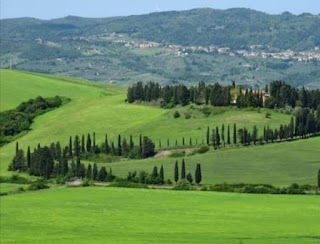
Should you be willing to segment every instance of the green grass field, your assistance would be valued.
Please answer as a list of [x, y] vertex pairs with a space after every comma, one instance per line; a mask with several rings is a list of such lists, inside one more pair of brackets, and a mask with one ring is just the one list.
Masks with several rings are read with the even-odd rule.
[[[207, 119], [199, 110], [188, 107], [183, 108], [179, 107], [172, 110], [161, 109], [156, 107], [134, 104], [128, 104], [124, 102], [126, 92], [125, 88], [111, 85], [104, 85], [66, 77], [58, 77], [5, 70], [1, 70], [1, 87], [0, 91], [1, 111], [16, 107], [21, 102], [40, 95], [45, 97], [59, 95], [71, 98], [71, 102], [58, 109], [45, 114], [36, 118], [31, 131], [19, 139], [20, 147], [26, 149], [29, 144], [32, 148], [39, 143], [45, 145], [58, 140], [63, 144], [67, 143], [70, 135], [83, 134], [95, 131], [97, 135], [97, 141], [101, 142], [106, 132], [114, 141], [119, 133], [125, 136], [132, 134], [137, 138], [140, 133], [151, 137], [157, 145], [160, 139], [164, 147], [168, 137], [172, 145], [177, 138], [180, 143], [183, 136], [188, 144], [190, 136], [200, 142], [205, 137], [207, 126], [212, 127], [236, 123], [239, 128], [245, 126], [249, 128], [255, 124], [259, 124], [259, 131], [266, 124], [272, 127], [289, 121], [290, 116], [268, 110], [262, 109], [260, 113], [256, 111], [247, 111], [235, 109], [217, 109]], [[301, 184], [315, 184], [316, 171], [320, 166], [319, 153], [320, 155], [320, 142], [319, 138], [308, 139], [308, 140], [246, 148], [222, 150], [202, 155], [198, 155], [186, 158], [187, 170], [193, 172], [196, 163], [202, 163], [203, 183], [241, 182], [250, 183], [271, 183], [277, 185], [288, 185], [294, 182]], [[126, 176], [129, 170], [143, 170], [151, 171], [153, 166], [164, 164], [166, 177], [172, 179], [174, 158], [160, 158], [144, 160], [119, 162], [106, 166], [113, 168], [115, 175]], [[15, 141], [0, 149], [0, 171], [3, 176], [11, 174], [7, 169], [15, 151]], [[175, 120], [172, 115], [175, 110], [179, 110], [182, 116]], [[192, 117], [188, 119], [183, 118], [185, 113], [192, 113]], [[266, 111], [272, 115], [270, 119], [265, 118]]]
[[[317, 179], [317, 173], [320, 166], [320, 137], [278, 144], [274, 144], [236, 149], [220, 150], [200, 155], [184, 157], [186, 164], [186, 171], [194, 173], [197, 163], [201, 163], [203, 180], [203, 184], [228, 183], [266, 183], [279, 186], [287, 186], [293, 183], [316, 185]], [[151, 174], [153, 166], [164, 166], [165, 177], [174, 180], [174, 164], [177, 159], [181, 168], [181, 158], [172, 158], [159, 158], [140, 160], [132, 160], [108, 164], [116, 175], [124, 177], [128, 175], [128, 171], [138, 171], [144, 169]]]
[[1, 243], [255, 243], [319, 243], [320, 198], [316, 196], [264, 195], [233, 194], [208, 192], [191, 192], [160, 190], [150, 190], [94, 187], [96, 188], [78, 188], [56, 189], [7, 196], [1, 198]]

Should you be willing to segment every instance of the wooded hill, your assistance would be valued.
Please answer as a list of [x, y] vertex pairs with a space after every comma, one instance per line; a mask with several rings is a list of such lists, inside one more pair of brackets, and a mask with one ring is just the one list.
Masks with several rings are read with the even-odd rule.
[[[317, 66], [319, 61], [304, 63], [272, 58], [264, 59], [260, 57], [248, 58], [238, 55], [230, 57], [228, 52], [224, 55], [220, 55], [216, 52], [209, 53], [203, 52], [201, 48], [212, 46], [219, 48], [226, 48], [232, 52], [238, 50], [245, 50], [250, 51], [252, 47], [257, 48], [259, 52], [279, 52], [289, 49], [295, 52], [304, 51], [316, 52], [315, 48], [320, 46], [320, 15], [303, 14], [299, 15], [293, 15], [287, 12], [280, 15], [269, 15], [262, 12], [246, 9], [215, 10], [211, 9], [195, 9], [187, 11], [177, 11], [154, 13], [146, 15], [92, 19], [70, 16], [60, 19], [48, 20], [40, 20], [31, 18], [9, 19], [1, 20], [1, 53], [0, 66], [9, 68], [10, 64], [14, 68], [45, 73], [61, 73], [96, 80], [105, 80], [110, 82], [127, 83], [152, 80], [158, 82], [169, 83], [175, 81], [193, 83], [201, 81], [215, 81], [227, 83], [232, 80], [243, 83], [254, 82], [258, 86], [271, 80], [279, 79], [284, 80], [296, 86], [303, 84], [312, 86], [316, 86], [320, 76]], [[193, 53], [191, 46], [201, 47], [199, 51]], [[172, 45], [180, 45], [180, 48], [172, 48]], [[154, 46], [148, 42], [157, 42]], [[132, 45], [130, 49], [125, 44]]]

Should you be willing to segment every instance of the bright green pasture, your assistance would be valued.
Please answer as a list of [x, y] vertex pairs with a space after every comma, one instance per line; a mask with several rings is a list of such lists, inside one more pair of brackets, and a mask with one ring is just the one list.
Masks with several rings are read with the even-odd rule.
[[[203, 183], [208, 183], [212, 184], [225, 182], [230, 183], [267, 183], [280, 186], [287, 186], [293, 183], [316, 185], [317, 179], [317, 173], [320, 166], [320, 137], [290, 142], [270, 144], [262, 146], [257, 146], [220, 150], [200, 155], [185, 157], [186, 167], [186, 171], [194, 174], [197, 163], [201, 163]], [[111, 167], [115, 175], [125, 177], [129, 171], [138, 171], [143, 169], [151, 173], [154, 166], [164, 166], [165, 178], [169, 178], [173, 180], [174, 165], [176, 160], [178, 160], [181, 168], [181, 158], [153, 158], [155, 159], [133, 160], [107, 164], [108, 167]]]
[[319, 243], [320, 198], [316, 196], [266, 195], [231, 194], [208, 192], [157, 190], [106, 188], [75, 188], [46, 190], [30, 193], [7, 196], [1, 198], [1, 243], [256, 243]]
[[[260, 113], [256, 111], [246, 111], [235, 109], [226, 109], [226, 112], [206, 117], [198, 111], [191, 111], [193, 116], [189, 119], [184, 119], [184, 113], [188, 112], [191, 108], [177, 108], [182, 114], [182, 118], [174, 119], [172, 115], [175, 110], [167, 110], [151, 106], [124, 103], [126, 92], [124, 88], [112, 85], [97, 85], [97, 83], [83, 81], [72, 78], [50, 76], [6, 70], [1, 70], [1, 111], [13, 108], [22, 102], [40, 95], [45, 97], [59, 95], [71, 98], [71, 102], [57, 109], [36, 118], [31, 131], [19, 139], [20, 148], [34, 147], [38, 144], [47, 145], [53, 141], [59, 140], [63, 146], [67, 144], [70, 135], [72, 136], [96, 132], [98, 143], [102, 142], [106, 132], [111, 140], [116, 140], [119, 133], [127, 137], [132, 133], [137, 141], [139, 134], [150, 136], [158, 144], [159, 139], [165, 145], [168, 137], [172, 146], [177, 138], [180, 145], [183, 137], [188, 144], [189, 138], [193, 137], [193, 144], [197, 138], [199, 144], [206, 137], [207, 126], [213, 127], [230, 124], [233, 130], [232, 124], [237, 122], [238, 128], [245, 126], [250, 129], [254, 124], [260, 124], [259, 129], [261, 134], [263, 124], [267, 124], [272, 127], [280, 124], [289, 122], [290, 116], [263, 109]], [[6, 170], [15, 150], [15, 141], [0, 149], [1, 164], [0, 168], [1, 172], [7, 174]], [[271, 119], [264, 118], [266, 111], [271, 113]]]

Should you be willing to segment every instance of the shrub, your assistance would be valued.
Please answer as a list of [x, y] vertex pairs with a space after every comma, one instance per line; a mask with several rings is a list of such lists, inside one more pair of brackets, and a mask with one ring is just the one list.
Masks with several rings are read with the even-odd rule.
[[82, 185], [84, 187], [93, 186], [94, 185], [94, 181], [90, 179], [86, 178], [84, 180], [83, 178]]
[[118, 179], [117, 181], [111, 184], [112, 187], [116, 187], [133, 188], [148, 188], [148, 186], [146, 184], [131, 182], [128, 181], [123, 179]]
[[173, 189], [176, 190], [189, 190], [191, 189], [191, 185], [187, 180], [183, 179], [179, 181], [178, 182]]
[[173, 115], [174, 118], [179, 118], [180, 117], [180, 113], [177, 111], [175, 111]]
[[46, 189], [50, 187], [44, 183], [46, 182], [42, 181], [38, 181], [36, 182], [35, 182], [30, 185], [29, 184], [28, 190], [35, 191], [33, 190], [37, 190]]

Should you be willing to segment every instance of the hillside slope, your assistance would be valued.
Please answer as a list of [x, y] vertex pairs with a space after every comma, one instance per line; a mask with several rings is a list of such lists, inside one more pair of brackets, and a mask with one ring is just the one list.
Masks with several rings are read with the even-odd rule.
[[320, 60], [320, 55], [317, 49], [320, 45], [320, 16], [308, 14], [295, 15], [284, 13], [280, 15], [271, 15], [247, 9], [216, 10], [212, 9], [195, 9], [186, 11], [177, 11], [154, 13], [146, 15], [92, 19], [72, 16], [47, 21], [29, 18], [0, 20], [1, 28], [1, 50], [0, 67], [9, 67], [36, 72], [69, 75], [93, 80], [122, 83], [132, 83], [140, 80], [145, 81], [196, 83], [200, 81], [212, 82], [217, 81], [227, 84], [234, 80], [238, 83], [261, 87], [275, 79], [282, 79], [296, 86], [320, 87], [320, 73], [318, 67]]
[[[38, 143], [45, 145], [59, 140], [62, 145], [67, 145], [70, 136], [80, 135], [95, 132], [99, 145], [104, 139], [104, 135], [108, 133], [109, 140], [116, 142], [118, 134], [127, 137], [132, 134], [137, 144], [140, 134], [150, 136], [158, 148], [160, 140], [165, 147], [168, 138], [172, 147], [177, 139], [179, 146], [184, 136], [187, 145], [191, 136], [194, 144], [197, 139], [199, 145], [205, 137], [208, 125], [211, 129], [222, 124], [231, 125], [231, 130], [235, 122], [239, 128], [246, 126], [250, 130], [256, 123], [260, 134], [263, 130], [263, 125], [269, 125], [271, 128], [290, 121], [290, 116], [275, 112], [271, 110], [253, 111], [240, 110], [232, 108], [216, 109], [212, 115], [206, 117], [195, 108], [191, 109], [191, 106], [179, 107], [169, 110], [162, 109], [148, 105], [138, 104], [128, 104], [124, 102], [125, 96], [125, 89], [114, 85], [100, 85], [90, 82], [63, 77], [56, 77], [15, 71], [1, 70], [1, 111], [13, 108], [21, 102], [40, 95], [45, 97], [59, 95], [71, 98], [71, 102], [57, 109], [36, 118], [31, 130], [24, 136], [18, 139], [20, 148], [26, 150], [27, 146], [35, 147]], [[203, 178], [205, 183], [220, 183], [226, 181], [230, 182], [273, 183], [277, 185], [287, 185], [294, 182], [315, 184], [316, 170], [320, 167], [318, 159], [319, 151], [319, 138], [300, 141], [255, 147], [236, 149], [223, 150], [186, 158], [187, 170], [193, 172], [196, 163], [201, 162], [203, 169]], [[154, 165], [164, 165], [166, 177], [172, 179], [174, 158], [160, 158], [144, 160], [118, 162], [105, 166], [113, 168], [115, 174], [125, 177], [129, 170], [142, 170], [150, 171]], [[1, 163], [0, 164], [1, 174], [11, 174], [7, 169], [15, 151], [15, 141], [0, 148]], [[179, 110], [182, 115], [187, 112], [193, 114], [190, 119], [181, 118], [173, 119], [174, 110]], [[267, 112], [271, 114], [271, 119], [264, 118]]]

